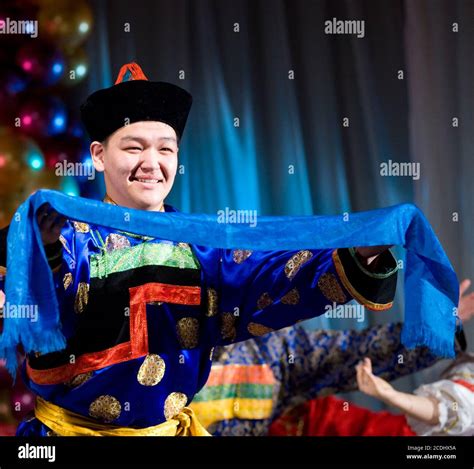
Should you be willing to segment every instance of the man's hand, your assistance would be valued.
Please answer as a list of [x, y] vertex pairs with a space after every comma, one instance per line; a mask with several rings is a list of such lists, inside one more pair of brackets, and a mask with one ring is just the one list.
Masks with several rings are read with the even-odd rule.
[[369, 264], [380, 254], [391, 248], [394, 245], [379, 245], [381, 246], [359, 247], [356, 248], [356, 252], [358, 255], [366, 260], [367, 264]]
[[373, 397], [381, 399], [386, 399], [395, 390], [388, 382], [381, 378], [376, 376], [372, 372], [372, 367], [370, 358], [365, 358], [363, 362], [362, 361], [356, 366], [357, 378], [357, 383], [360, 391]]
[[66, 218], [59, 214], [47, 203], [41, 206], [37, 211], [37, 221], [41, 234], [43, 245], [47, 245], [55, 243], [59, 238], [62, 228], [66, 222]]
[[471, 279], [466, 279], [461, 282], [460, 287], [460, 293], [458, 311], [458, 315], [462, 323], [465, 323], [471, 319], [474, 315], [474, 292], [464, 294], [469, 288], [471, 284]]
[[376, 271], [377, 267], [377, 261], [378, 255], [384, 252], [389, 249], [393, 245], [381, 245], [379, 246], [363, 247], [359, 247], [355, 248], [357, 257], [363, 266], [367, 267], [371, 271]]

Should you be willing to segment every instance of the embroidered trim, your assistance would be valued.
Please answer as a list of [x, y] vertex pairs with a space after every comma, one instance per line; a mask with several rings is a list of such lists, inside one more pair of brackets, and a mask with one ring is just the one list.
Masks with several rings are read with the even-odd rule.
[[148, 283], [137, 287], [133, 287], [129, 289], [130, 293], [130, 306], [137, 304], [145, 304], [150, 302], [159, 301], [170, 303], [188, 305], [199, 305], [201, 302], [201, 287], [197, 286], [180, 286], [158, 283]]
[[[75, 376], [79, 374], [103, 368], [110, 365], [120, 363], [137, 358], [148, 353], [145, 351], [140, 355], [135, 356], [132, 352], [131, 342], [126, 342], [103, 351], [85, 354], [78, 357], [74, 364], [63, 365], [59, 367], [42, 370], [38, 370], [31, 368], [28, 361], [26, 365], [28, 377], [35, 383], [41, 385], [51, 385], [64, 383], [70, 380]], [[144, 318], [145, 323], [146, 325], [146, 318]]]

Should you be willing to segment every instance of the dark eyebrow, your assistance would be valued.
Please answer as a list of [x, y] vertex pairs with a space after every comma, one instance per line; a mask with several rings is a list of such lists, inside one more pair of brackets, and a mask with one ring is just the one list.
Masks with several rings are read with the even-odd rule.
[[159, 140], [167, 140], [172, 141], [176, 143], [177, 143], [177, 142], [176, 138], [172, 137], [160, 137]]
[[140, 137], [136, 136], [125, 136], [121, 138], [120, 141], [123, 142], [132, 140], [142, 142], [142, 143], [146, 142], [146, 140]]

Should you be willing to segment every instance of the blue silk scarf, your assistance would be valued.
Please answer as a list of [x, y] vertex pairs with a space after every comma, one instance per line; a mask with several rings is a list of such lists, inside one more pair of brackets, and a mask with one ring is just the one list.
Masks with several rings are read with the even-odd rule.
[[402, 338], [403, 344], [409, 348], [424, 344], [439, 356], [454, 357], [455, 313], [458, 301], [459, 289], [457, 278], [449, 260], [426, 218], [415, 205], [407, 204], [342, 216], [292, 216], [258, 217], [256, 226], [240, 223], [221, 223], [217, 215], [149, 212], [113, 205], [94, 200], [68, 196], [55, 191], [40, 190], [28, 198], [18, 209], [11, 222], [7, 242], [6, 298], [10, 305], [37, 305], [39, 319], [35, 322], [18, 318], [6, 318], [0, 344], [0, 356], [7, 358], [7, 367], [13, 374], [17, 366], [16, 347], [21, 344], [26, 352], [36, 351], [45, 354], [65, 348], [65, 339], [61, 331], [58, 305], [51, 271], [47, 261], [35, 215], [37, 209], [47, 202], [59, 213], [70, 219], [133, 233], [195, 245], [229, 249], [274, 250], [325, 249], [359, 246], [400, 245], [406, 249], [405, 276], [405, 317]]

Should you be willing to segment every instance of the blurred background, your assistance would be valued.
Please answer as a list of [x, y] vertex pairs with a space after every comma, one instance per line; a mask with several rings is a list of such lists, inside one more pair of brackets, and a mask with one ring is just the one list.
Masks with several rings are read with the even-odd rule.
[[[112, 85], [122, 64], [137, 61], [150, 80], [172, 82], [190, 91], [195, 99], [180, 148], [180, 170], [168, 202], [183, 211], [213, 213], [223, 208], [257, 210], [259, 215], [331, 214], [372, 209], [405, 202], [415, 202], [430, 220], [460, 279], [474, 277], [472, 234], [474, 230], [474, 197], [472, 189], [474, 134], [474, 72], [474, 2], [470, 0], [148, 0], [26, 0], [0, 3], [0, 19], [38, 20], [38, 37], [0, 33], [0, 227], [7, 226], [18, 205], [39, 188], [57, 189], [72, 195], [102, 199], [105, 191], [102, 176], [57, 176], [57, 163], [71, 162], [91, 165], [88, 140], [79, 120], [79, 106], [92, 91]], [[396, 305], [390, 311], [366, 314], [365, 321], [320, 318], [307, 322], [307, 328], [356, 328], [403, 319], [403, 283], [399, 282]], [[7, 385], [9, 379], [0, 367], [0, 420], [14, 426], [9, 408], [19, 402], [25, 413], [32, 404], [31, 396], [18, 384], [13, 393]], [[325, 33], [325, 21], [335, 19], [364, 20], [364, 36]], [[420, 177], [383, 176], [380, 164], [388, 163], [419, 163]], [[394, 383], [399, 389], [411, 390], [420, 383], [436, 379], [443, 364]], [[377, 409], [381, 404], [356, 392], [347, 397], [356, 402]], [[469, 350], [474, 342], [474, 324], [466, 325]], [[403, 260], [403, 251], [396, 249], [396, 255]]]

